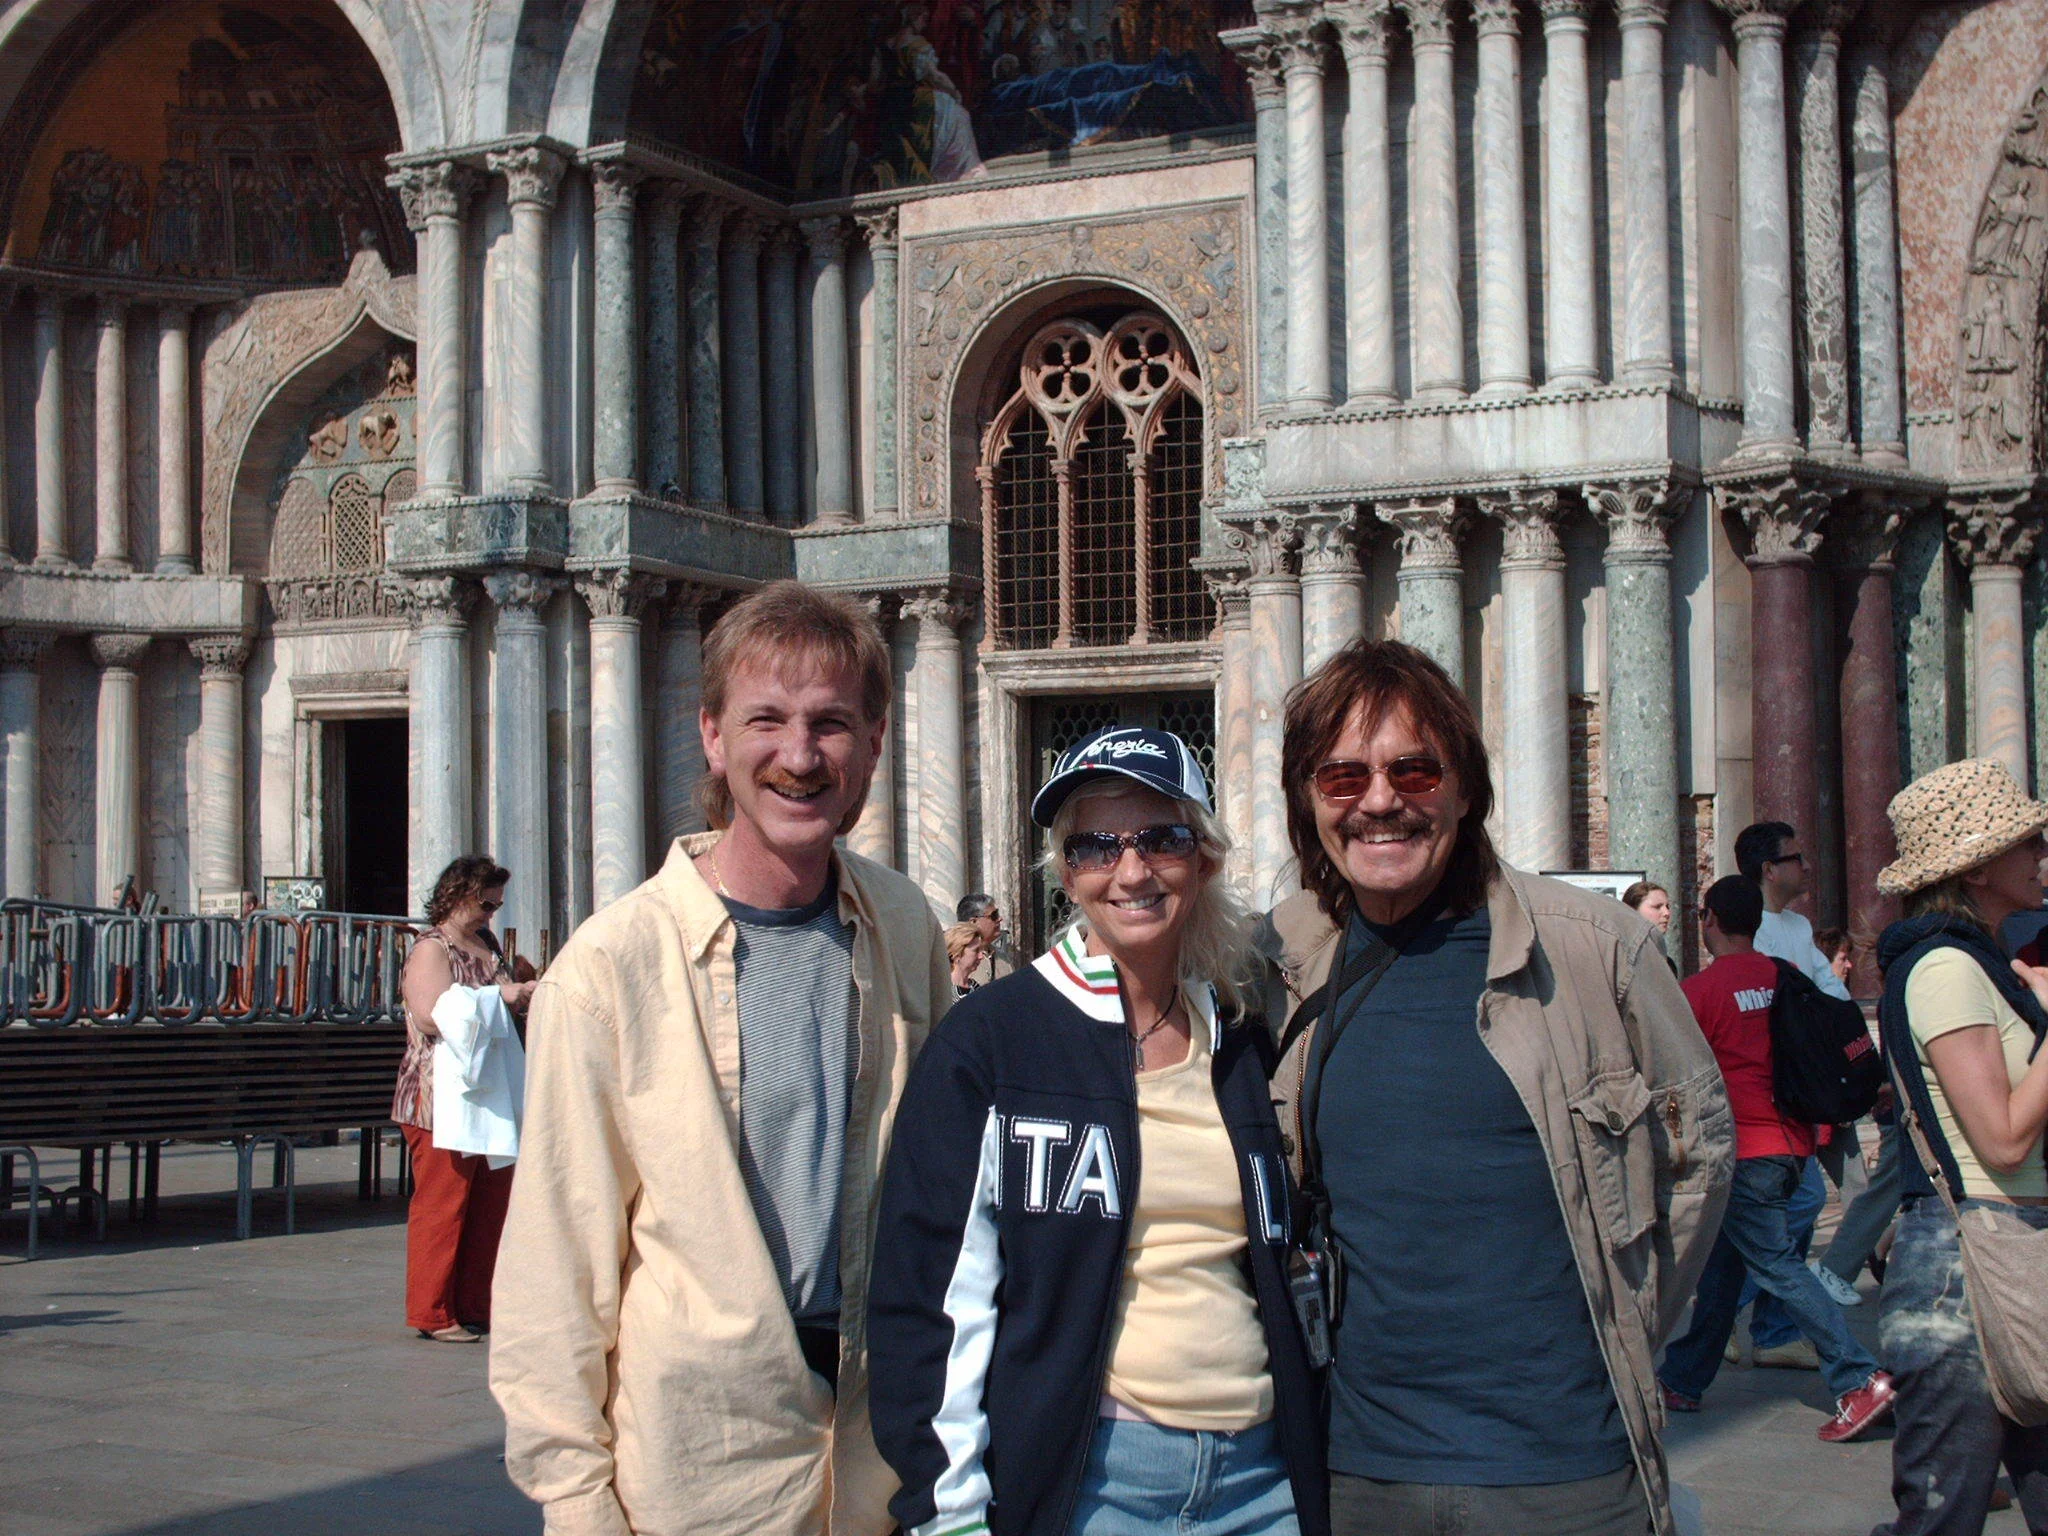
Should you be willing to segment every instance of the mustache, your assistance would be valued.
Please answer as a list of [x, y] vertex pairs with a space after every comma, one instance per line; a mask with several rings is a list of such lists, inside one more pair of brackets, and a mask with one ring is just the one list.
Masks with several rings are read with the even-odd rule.
[[757, 777], [762, 787], [799, 795], [830, 788], [837, 782], [836, 776], [829, 769], [821, 769], [807, 775], [794, 775], [778, 769], [771, 769]]
[[1380, 815], [1354, 810], [1346, 815], [1338, 825], [1339, 834], [1350, 841], [1377, 834], [1393, 834], [1408, 835], [1429, 830], [1431, 824], [1429, 819], [1405, 808], [1390, 814]]

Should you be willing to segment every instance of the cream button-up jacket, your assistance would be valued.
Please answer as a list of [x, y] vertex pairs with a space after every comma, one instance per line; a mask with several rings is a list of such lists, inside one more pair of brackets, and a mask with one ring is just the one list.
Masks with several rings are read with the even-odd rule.
[[495, 1278], [490, 1378], [507, 1420], [507, 1468], [515, 1483], [544, 1506], [548, 1536], [881, 1536], [896, 1480], [875, 1449], [867, 1416], [866, 1301], [875, 1199], [896, 1108], [916, 1051], [955, 995], [940, 929], [922, 893], [902, 875], [849, 853], [836, 853], [839, 914], [854, 926], [853, 977], [859, 996], [859, 1052], [842, 1179], [841, 1360], [837, 1401], [806, 1365], [739, 1167], [740, 1053], [732, 921], [691, 861], [717, 840], [706, 834], [677, 840], [658, 875], [583, 923], [544, 977], [531, 1004], [524, 1141]]

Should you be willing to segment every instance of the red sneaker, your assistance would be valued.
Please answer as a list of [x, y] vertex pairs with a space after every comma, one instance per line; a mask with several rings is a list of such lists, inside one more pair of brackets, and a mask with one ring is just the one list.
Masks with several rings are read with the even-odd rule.
[[1668, 1412], [1696, 1413], [1701, 1410], [1700, 1400], [1679, 1393], [1660, 1382], [1659, 1388], [1663, 1405]]
[[1853, 1441], [1890, 1415], [1897, 1394], [1892, 1377], [1879, 1370], [1861, 1387], [1840, 1397], [1834, 1416], [1818, 1430], [1818, 1439], [1833, 1443]]

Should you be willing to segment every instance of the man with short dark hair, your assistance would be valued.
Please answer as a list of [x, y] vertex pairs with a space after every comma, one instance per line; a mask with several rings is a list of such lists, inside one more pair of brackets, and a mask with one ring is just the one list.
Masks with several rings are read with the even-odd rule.
[[1649, 926], [1616, 902], [1503, 866], [1486, 832], [1493, 792], [1485, 748], [1470, 704], [1437, 664], [1412, 645], [1360, 639], [1303, 682], [1287, 703], [1282, 767], [1290, 834], [1305, 889], [1269, 914], [1257, 944], [1268, 965], [1265, 1011], [1285, 1050], [1273, 1083], [1313, 1215], [1312, 1251], [1332, 1269], [1329, 1443], [1336, 1536], [1434, 1536], [1454, 1516], [1461, 1531], [1572, 1531], [1575, 1536], [1672, 1536], [1674, 1527], [1655, 1396], [1654, 1355], [1705, 1259], [1734, 1153], [1719, 1074]]
[[1728, 1209], [1699, 1285], [1690, 1329], [1667, 1349], [1659, 1375], [1664, 1405], [1671, 1411], [1695, 1412], [1718, 1370], [1735, 1321], [1745, 1271], [1782, 1303], [1797, 1326], [1814, 1344], [1838, 1410], [1817, 1432], [1824, 1442], [1855, 1440], [1889, 1415], [1895, 1392], [1891, 1380], [1849, 1332], [1841, 1310], [1802, 1261], [1787, 1225], [1787, 1208], [1814, 1148], [1813, 1128], [1784, 1118], [1773, 1099], [1770, 1014], [1778, 983], [1777, 964], [1753, 943], [1765, 907], [1756, 882], [1742, 875], [1716, 881], [1702, 900], [1702, 932], [1714, 962], [1684, 983], [1685, 994], [1722, 1070], [1735, 1118], [1738, 1160]]
[[962, 898], [956, 907], [956, 921], [974, 924], [982, 935], [984, 956], [970, 979], [971, 985], [977, 987], [1009, 974], [1015, 969], [1014, 953], [1006, 933], [999, 905], [992, 896], [985, 893], [972, 893]]
[[1829, 995], [1848, 1000], [1847, 986], [1817, 945], [1810, 920], [1790, 905], [1806, 894], [1811, 882], [1811, 866], [1791, 825], [1781, 821], [1765, 821], [1746, 827], [1735, 839], [1734, 854], [1740, 874], [1756, 884], [1762, 899], [1763, 917], [1755, 937], [1756, 952], [1792, 963]]

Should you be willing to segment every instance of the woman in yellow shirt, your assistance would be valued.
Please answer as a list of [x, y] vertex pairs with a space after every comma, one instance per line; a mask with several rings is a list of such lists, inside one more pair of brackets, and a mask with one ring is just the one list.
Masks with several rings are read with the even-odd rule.
[[[1939, 768], [1901, 791], [1889, 808], [1901, 857], [1878, 876], [1880, 893], [1905, 897], [1907, 917], [1884, 933], [1877, 953], [1887, 986], [1880, 1015], [1890, 1066], [1952, 1197], [1961, 1207], [2002, 1204], [2033, 1226], [2048, 1229], [2048, 1168], [2043, 1161], [2043, 1132], [2048, 1123], [2048, 1054], [2038, 1047], [2048, 1028], [2048, 970], [2007, 958], [1995, 937], [2006, 916], [2040, 907], [2048, 806], [2028, 798], [2001, 763], [1976, 759]], [[1947, 1536], [1981, 1532], [2001, 1460], [2006, 1465], [2033, 1536], [2048, 1534], [2048, 1427], [2024, 1427], [2000, 1416], [1991, 1396], [1972, 1324], [1955, 1223], [1901, 1127], [1902, 1214], [1881, 1297], [1880, 1350], [1897, 1386], [1894, 1486], [1899, 1512], [1891, 1536]]]

